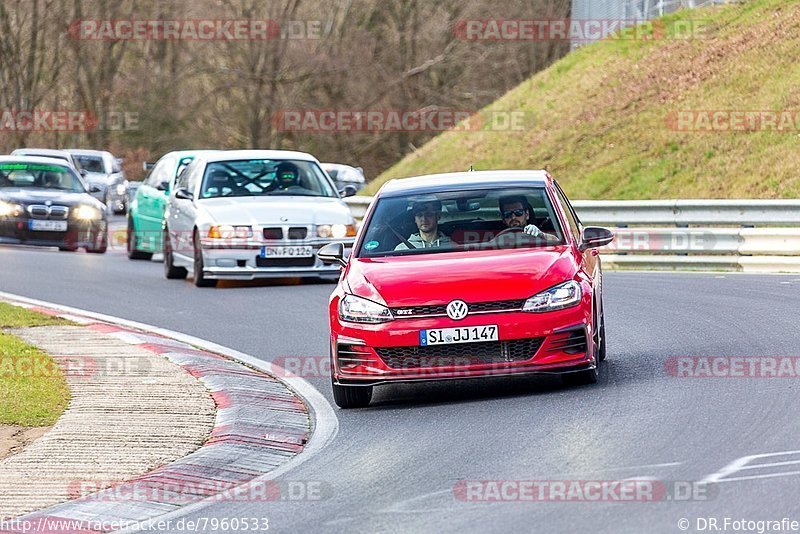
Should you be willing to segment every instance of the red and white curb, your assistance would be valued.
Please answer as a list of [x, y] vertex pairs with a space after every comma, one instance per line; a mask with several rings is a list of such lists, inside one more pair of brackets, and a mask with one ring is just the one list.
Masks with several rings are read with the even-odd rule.
[[129, 524], [157, 517], [161, 520], [193, 512], [227, 499], [280, 500], [280, 485], [270, 482], [311, 457], [332, 441], [338, 430], [338, 422], [334, 410], [323, 396], [302, 378], [288, 375], [284, 370], [250, 356], [195, 337], [136, 322], [0, 292], [0, 299], [50, 315], [60, 316], [166, 357], [181, 366], [207, 386], [217, 406], [216, 422], [210, 437], [202, 447], [182, 459], [106, 489], [14, 519], [42, 528], [31, 532], [63, 532], [51, 527], [67, 520], [77, 520], [89, 524]]

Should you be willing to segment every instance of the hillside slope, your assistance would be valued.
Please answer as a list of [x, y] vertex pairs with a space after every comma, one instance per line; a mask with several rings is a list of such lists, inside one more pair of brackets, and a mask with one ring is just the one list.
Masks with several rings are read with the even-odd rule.
[[766, 125], [751, 131], [699, 131], [695, 128], [675, 129], [675, 114], [696, 111], [800, 111], [800, 0], [749, 0], [743, 4], [678, 12], [662, 19], [666, 27], [674, 27], [675, 21], [694, 20], [694, 27], [702, 27], [701, 37], [693, 39], [607, 40], [580, 49], [520, 85], [483, 110], [483, 117], [495, 112], [524, 111], [526, 127], [520, 131], [451, 131], [440, 135], [390, 168], [369, 185], [367, 192], [372, 194], [386, 179], [444, 171], [499, 168], [548, 168], [573, 198], [608, 199], [697, 198], [787, 198], [800, 196], [800, 114], [790, 131], [770, 131]]

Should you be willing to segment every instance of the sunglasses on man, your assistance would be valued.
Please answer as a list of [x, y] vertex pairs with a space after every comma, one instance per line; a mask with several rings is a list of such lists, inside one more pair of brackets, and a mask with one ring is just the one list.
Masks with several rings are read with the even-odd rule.
[[525, 213], [525, 209], [516, 209], [512, 210], [506, 210], [502, 212], [502, 216], [504, 219], [508, 219], [512, 217], [512, 215], [517, 217], [521, 217]]

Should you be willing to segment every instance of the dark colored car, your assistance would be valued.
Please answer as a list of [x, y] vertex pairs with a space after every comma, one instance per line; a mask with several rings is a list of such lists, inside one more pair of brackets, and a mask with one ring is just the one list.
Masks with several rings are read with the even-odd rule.
[[62, 250], [73, 251], [81, 247], [92, 253], [104, 253], [107, 249], [107, 217], [105, 205], [90, 195], [92, 191], [70, 165], [51, 158], [19, 156], [0, 156], [0, 243], [53, 246]]

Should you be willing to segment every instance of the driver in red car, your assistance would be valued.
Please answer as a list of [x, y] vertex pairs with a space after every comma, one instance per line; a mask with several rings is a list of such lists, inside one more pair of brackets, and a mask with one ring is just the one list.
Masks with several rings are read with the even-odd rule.
[[508, 228], [522, 228], [523, 232], [531, 236], [553, 241], [559, 241], [558, 236], [543, 232], [538, 226], [529, 223], [530, 218], [533, 211], [530, 205], [525, 197], [516, 195], [503, 197], [499, 198], [499, 206], [501, 217]]

